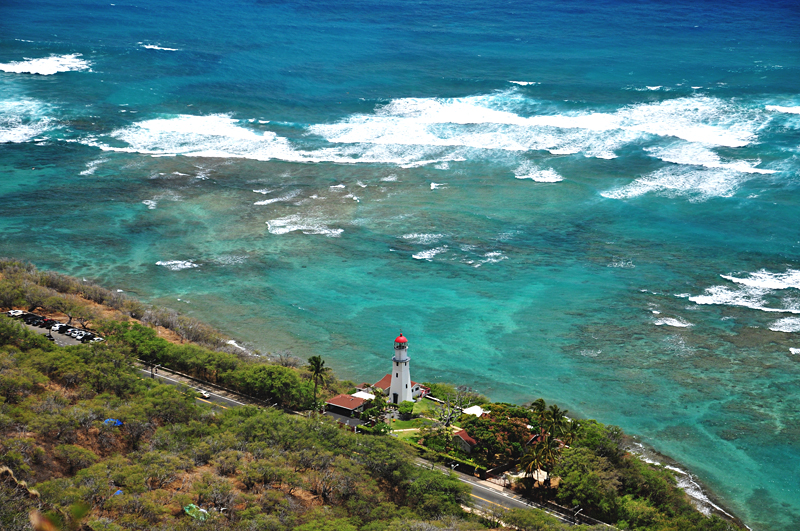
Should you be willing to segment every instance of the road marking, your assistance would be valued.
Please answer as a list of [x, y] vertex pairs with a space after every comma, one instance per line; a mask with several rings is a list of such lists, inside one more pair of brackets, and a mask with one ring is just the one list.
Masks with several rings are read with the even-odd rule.
[[505, 509], [509, 509], [509, 508], [492, 501], [483, 498], [471, 493], [470, 495], [473, 497], [483, 501], [497, 506]]

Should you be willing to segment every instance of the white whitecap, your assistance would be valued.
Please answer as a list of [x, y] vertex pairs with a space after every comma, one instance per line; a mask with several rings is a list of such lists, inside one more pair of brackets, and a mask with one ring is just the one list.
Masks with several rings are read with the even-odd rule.
[[39, 136], [57, 125], [57, 121], [47, 116], [51, 111], [51, 107], [36, 100], [22, 98], [24, 99], [0, 101], [0, 143], [22, 143], [33, 139], [37, 141]]
[[654, 324], [657, 326], [661, 326], [665, 325], [675, 327], [683, 328], [695, 326], [689, 322], [679, 318], [671, 318], [665, 317], [663, 318], [659, 318], [654, 320]]
[[786, 106], [770, 105], [766, 105], [766, 110], [783, 113], [794, 114], [800, 114], [800, 106]]
[[268, 230], [271, 234], [280, 235], [287, 234], [291, 232], [298, 231], [308, 235], [324, 235], [330, 237], [338, 237], [343, 233], [343, 229], [329, 227], [326, 222], [321, 219], [313, 217], [306, 217], [296, 214], [272, 220], [266, 222]]
[[98, 159], [88, 162], [86, 165], [86, 169], [80, 172], [80, 176], [86, 176], [94, 174], [98, 167], [102, 164], [108, 161], [108, 159]]
[[430, 188], [431, 190], [435, 190], [440, 189], [446, 187], [446, 184], [448, 183], [439, 183], [431, 182], [430, 184]]
[[426, 250], [412, 255], [412, 258], [420, 260], [432, 261], [435, 256], [442, 253], [447, 251], [448, 246], [444, 245], [444, 246]]
[[148, 44], [144, 44], [140, 43], [141, 47], [147, 49], [157, 50], [164, 51], [179, 51], [179, 49], [175, 48], [163, 47], [159, 45]]
[[691, 201], [701, 202], [718, 197], [730, 197], [734, 195], [742, 183], [748, 180], [747, 174], [728, 169], [713, 169], [678, 166], [672, 166], [659, 169], [651, 173], [636, 179], [630, 183], [619, 188], [601, 192], [601, 196], [612, 199], [629, 199], [651, 193], [672, 198], [676, 197], [685, 196]]
[[[141, 202], [149, 208], [147, 209], [153, 210], [157, 208], [157, 204], [158, 204], [156, 200], [144, 200]], [[158, 265], [162, 265], [164, 264], [160, 264]]]
[[401, 236], [403, 239], [410, 240], [414, 243], [426, 245], [436, 243], [445, 236], [444, 234], [432, 233], [409, 233]]
[[185, 269], [196, 268], [200, 266], [189, 259], [189, 261], [173, 260], [166, 261], [159, 261], [155, 264], [161, 266], [173, 271], [177, 271]]
[[514, 173], [516, 179], [529, 179], [535, 182], [544, 183], [554, 183], [563, 181], [563, 177], [556, 172], [553, 168], [547, 168], [543, 169], [536, 165], [528, 161], [526, 161], [517, 168]]
[[790, 353], [796, 355], [800, 355], [800, 348], [790, 348]]
[[739, 306], [766, 312], [800, 314], [800, 302], [789, 297], [783, 297], [783, 307], [769, 306], [765, 298], [778, 292], [800, 289], [800, 270], [789, 270], [785, 273], [774, 273], [764, 270], [748, 274], [745, 278], [731, 275], [719, 275], [734, 284], [734, 286], [727, 285], [713, 286], [706, 289], [702, 295], [688, 297], [693, 303], [704, 305], [718, 305]]
[[476, 268], [480, 267], [485, 264], [496, 263], [508, 259], [501, 251], [491, 251], [483, 255], [482, 259], [472, 266]]
[[782, 332], [791, 333], [800, 332], [800, 317], [787, 317], [778, 320], [772, 323], [769, 327], [770, 330], [778, 332]]
[[262, 206], [271, 204], [279, 202], [283, 202], [288, 201], [296, 197], [300, 192], [300, 190], [294, 190], [282, 196], [265, 200], [254, 202], [254, 205]]
[[525, 81], [509, 81], [509, 83], [510, 83], [522, 86], [539, 85], [540, 83], [541, 82]]
[[746, 160], [730, 161], [723, 161], [714, 151], [702, 145], [682, 142], [672, 144], [668, 146], [645, 148], [646, 152], [663, 161], [683, 165], [695, 165], [715, 169], [713, 168], [725, 169], [744, 173], [759, 174], [773, 174], [777, 171], [755, 167], [762, 161], [758, 160], [750, 161]]
[[611, 262], [606, 265], [610, 268], [631, 269], [635, 268], [635, 264], [633, 263], [632, 259], [628, 259], [619, 257], [613, 257]]
[[78, 54], [60, 55], [52, 55], [48, 57], [38, 58], [33, 59], [27, 58], [23, 61], [16, 61], [8, 63], [0, 63], [0, 71], [4, 71], [10, 73], [22, 73], [42, 75], [53, 75], [60, 72], [77, 71], [90, 71], [91, 63], [81, 58], [83, 54]]

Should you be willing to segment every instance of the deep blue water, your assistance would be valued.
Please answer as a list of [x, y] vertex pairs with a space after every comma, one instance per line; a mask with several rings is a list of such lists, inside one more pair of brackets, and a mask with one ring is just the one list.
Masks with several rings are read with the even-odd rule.
[[693, 476], [679, 476], [690, 491], [696, 478], [755, 530], [793, 530], [800, 526], [800, 422], [797, 381], [800, 374], [800, 174], [800, 10], [794, 2], [388, 2], [373, 2], [19, 2], [0, 2], [0, 254], [21, 257], [45, 267], [89, 278], [197, 316], [262, 351], [324, 356], [340, 375], [364, 382], [382, 377], [398, 328], [411, 339], [412, 378], [467, 384], [497, 400], [524, 402], [541, 396], [575, 413], [618, 425], [686, 466]]

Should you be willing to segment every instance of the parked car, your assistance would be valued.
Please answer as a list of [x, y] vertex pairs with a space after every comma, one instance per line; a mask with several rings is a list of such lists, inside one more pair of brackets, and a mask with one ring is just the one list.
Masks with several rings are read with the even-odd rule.
[[11, 310], [6, 313], [11, 317], [20, 317], [26, 313], [27, 312], [25, 312], [21, 310]]
[[96, 336], [90, 340], [90, 342], [95, 343], [101, 342], [105, 341], [104, 338]]
[[57, 332], [61, 332], [62, 330], [67, 328], [67, 324], [57, 323], [51, 326], [50, 330], [53, 331]]
[[46, 327], [49, 328], [58, 321], [53, 320], [55, 319], [46, 318], [41, 321], [38, 326], [44, 328]]

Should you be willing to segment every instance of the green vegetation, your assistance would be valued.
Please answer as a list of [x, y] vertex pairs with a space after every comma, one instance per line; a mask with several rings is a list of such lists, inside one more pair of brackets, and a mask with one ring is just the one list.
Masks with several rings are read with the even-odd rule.
[[[275, 529], [359, 529], [377, 530], [426, 525], [435, 530], [444, 517], [461, 529], [482, 529], [480, 523], [461, 509], [469, 502], [468, 487], [453, 477], [414, 466], [407, 446], [389, 437], [362, 437], [343, 430], [323, 416], [307, 418], [268, 408], [244, 407], [221, 411], [200, 404], [179, 389], [134, 375], [132, 346], [120, 340], [101, 345], [59, 348], [7, 318], [0, 316], [0, 413], [2, 420], [0, 450], [4, 463], [41, 494], [37, 501], [21, 496], [6, 482], [0, 483], [0, 521], [6, 530], [29, 529], [29, 522], [14, 515], [35, 508], [49, 511], [66, 526], [80, 518], [88, 529]], [[265, 381], [280, 380], [281, 394], [310, 385], [299, 378], [286, 379], [280, 366], [266, 366], [281, 371], [259, 372]], [[209, 512], [205, 523], [191, 517], [182, 509], [192, 503]], [[85, 504], [89, 511], [76, 517], [75, 504]], [[103, 421], [110, 418], [123, 420], [121, 427]]]
[[[13, 320], [0, 316], [0, 529], [31, 529], [28, 519], [19, 517], [36, 508], [63, 528], [119, 531], [124, 529], [187, 530], [286, 530], [482, 529], [501, 521], [520, 529], [560, 530], [563, 526], [540, 511], [510, 511], [478, 518], [461, 510], [470, 503], [469, 488], [455, 478], [412, 465], [415, 454], [481, 472], [498, 465], [517, 464], [527, 473], [520, 486], [527, 494], [568, 507], [580, 507], [583, 513], [625, 529], [663, 531], [722, 531], [736, 528], [716, 517], [707, 518], [695, 510], [669, 470], [645, 463], [623, 450], [621, 429], [589, 420], [574, 421], [555, 405], [547, 406], [541, 398], [527, 407], [493, 403], [468, 388], [426, 383], [443, 402], [401, 403], [399, 413], [428, 417], [394, 422], [392, 427], [421, 427], [407, 436], [410, 445], [384, 435], [391, 429], [381, 421], [387, 406], [382, 393], [367, 405], [363, 416], [375, 425], [358, 430], [375, 436], [354, 435], [315, 413], [309, 419], [272, 408], [244, 407], [222, 411], [199, 404], [191, 392], [138, 377], [132, 365], [138, 359], [230, 388], [265, 404], [292, 410], [317, 409], [320, 399], [352, 387], [351, 382], [338, 382], [320, 356], [312, 356], [305, 367], [286, 353], [273, 362], [220, 346], [227, 343], [209, 328], [165, 310], [154, 309], [68, 277], [9, 260], [0, 260], [0, 305], [50, 309], [91, 324], [107, 338], [105, 343], [60, 348]], [[199, 337], [205, 346], [189, 343], [174, 344], [162, 338], [149, 325], [166, 323], [183, 338]], [[478, 444], [465, 454], [453, 439], [454, 426], [462, 426]], [[89, 301], [101, 302], [120, 310], [124, 319], [103, 321]], [[480, 403], [488, 413], [480, 417], [461, 415], [461, 408]], [[195, 519], [183, 509], [193, 504], [208, 512]], [[547, 480], [537, 482], [541, 470], [550, 473]], [[120, 426], [104, 419], [121, 419]]]

